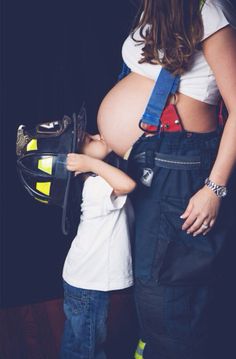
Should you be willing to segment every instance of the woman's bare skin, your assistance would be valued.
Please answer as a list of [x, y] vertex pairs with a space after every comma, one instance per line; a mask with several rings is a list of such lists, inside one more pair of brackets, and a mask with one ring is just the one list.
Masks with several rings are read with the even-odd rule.
[[[236, 101], [236, 69], [235, 65], [236, 53], [236, 31], [229, 26], [227, 26], [212, 35], [203, 42], [203, 52], [215, 76], [218, 87], [225, 103], [229, 114], [222, 137], [217, 157], [209, 177], [213, 182], [222, 185], [227, 185], [229, 179], [236, 162], [236, 109], [235, 105]], [[138, 126], [139, 121], [144, 111], [154, 85], [153, 81], [137, 74], [131, 73], [111, 90], [104, 99], [100, 107], [98, 115], [98, 124], [99, 130], [109, 147], [118, 154], [123, 156], [127, 151], [140, 136], [142, 133]], [[220, 207], [221, 199], [217, 197], [213, 191], [204, 185], [199, 191], [190, 198], [188, 205], [181, 217], [184, 221], [182, 229], [194, 235], [205, 234], [210, 231], [214, 224]], [[212, 106], [179, 93], [177, 97], [176, 107], [181, 119], [184, 129], [193, 132], [209, 132], [215, 130], [217, 126], [216, 106]], [[206, 223], [209, 227], [205, 230], [202, 226], [202, 223]]]
[[[154, 81], [138, 74], [134, 73], [130, 73], [129, 75], [119, 82], [111, 89], [102, 102], [98, 114], [98, 124], [99, 130], [102, 134], [105, 140], [112, 149], [120, 155], [123, 156], [132, 145], [140, 136], [142, 132], [138, 125], [140, 119], [143, 114], [154, 85]], [[209, 132], [214, 130], [217, 125], [216, 107], [199, 101], [182, 94], [178, 93], [176, 99], [169, 99], [169, 102], [175, 102], [177, 110], [181, 119], [182, 124], [185, 130], [196, 132]]]

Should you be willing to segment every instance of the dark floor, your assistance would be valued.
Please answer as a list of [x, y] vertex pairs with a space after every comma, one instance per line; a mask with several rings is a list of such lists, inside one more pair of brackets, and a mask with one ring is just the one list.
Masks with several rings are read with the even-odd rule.
[[[58, 355], [63, 327], [64, 317], [61, 298], [41, 303], [19, 307], [0, 310], [0, 359], [58, 359]], [[134, 307], [131, 294], [127, 293], [115, 292], [112, 296], [112, 300], [109, 317], [108, 327], [107, 350], [108, 359], [132, 359], [137, 339], [137, 328]]]

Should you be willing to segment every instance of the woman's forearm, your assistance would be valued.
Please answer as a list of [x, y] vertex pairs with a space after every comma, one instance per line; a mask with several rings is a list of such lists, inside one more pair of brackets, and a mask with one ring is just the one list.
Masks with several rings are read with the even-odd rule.
[[214, 183], [221, 185], [227, 185], [230, 175], [235, 165], [236, 161], [236, 111], [230, 113], [225, 125], [219, 149], [216, 160], [213, 167], [209, 177]]

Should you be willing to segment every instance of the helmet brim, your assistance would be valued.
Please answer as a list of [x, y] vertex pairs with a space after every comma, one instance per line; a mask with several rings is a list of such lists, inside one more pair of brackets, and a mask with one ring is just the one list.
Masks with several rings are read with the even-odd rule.
[[[73, 121], [73, 130], [74, 136], [72, 144], [72, 150], [71, 152], [75, 153], [79, 153], [83, 144], [86, 132], [87, 118], [86, 110], [84, 104], [83, 104], [77, 117], [74, 113], [72, 117]], [[62, 230], [63, 234], [67, 235], [70, 231], [70, 222], [68, 217], [68, 213], [69, 211], [68, 207], [70, 204], [69, 200], [70, 196], [71, 181], [72, 181], [74, 174], [74, 173], [69, 171], [67, 181], [63, 206], [62, 213]]]

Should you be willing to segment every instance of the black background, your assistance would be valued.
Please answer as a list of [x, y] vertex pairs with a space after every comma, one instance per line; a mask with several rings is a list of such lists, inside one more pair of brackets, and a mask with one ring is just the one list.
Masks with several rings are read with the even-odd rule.
[[83, 101], [85, 100], [89, 118], [88, 131], [96, 131], [96, 114], [101, 100], [116, 81], [122, 63], [121, 54], [121, 46], [129, 30], [136, 9], [133, 2], [125, 0], [113, 1], [108, 0], [92, 1], [72, 0], [28, 1], [4, 0], [1, 7], [2, 32], [1, 71], [2, 75], [1, 136], [1, 208], [1, 302], [3, 307], [31, 303], [62, 296], [61, 273], [64, 259], [72, 238], [63, 236], [61, 232], [61, 212], [60, 208], [46, 206], [34, 201], [22, 187], [17, 177], [15, 152], [16, 130], [21, 123], [30, 126], [44, 121], [61, 119], [64, 114], [70, 115], [74, 112], [78, 112]]
[[[61, 272], [64, 260], [72, 238], [63, 236], [61, 232], [61, 209], [44, 206], [31, 199], [19, 182], [15, 168], [16, 159], [15, 152], [16, 130], [19, 124], [34, 125], [40, 122], [61, 119], [63, 115], [79, 111], [81, 104], [85, 99], [89, 119], [88, 131], [96, 131], [96, 114], [101, 100], [116, 81], [122, 63], [121, 54], [121, 46], [130, 28], [136, 10], [135, 1], [121, 0], [51, 0], [31, 1], [4, 0], [1, 4], [1, 124], [1, 213], [0, 217], [1, 225], [1, 307], [7, 307], [33, 303], [62, 296]], [[236, 301], [235, 290], [235, 245], [225, 264], [226, 270], [225, 282], [218, 290], [218, 301], [214, 317], [219, 349], [218, 358], [226, 357], [230, 359], [236, 357], [234, 345], [235, 337], [235, 326], [236, 314], [235, 305]]]

